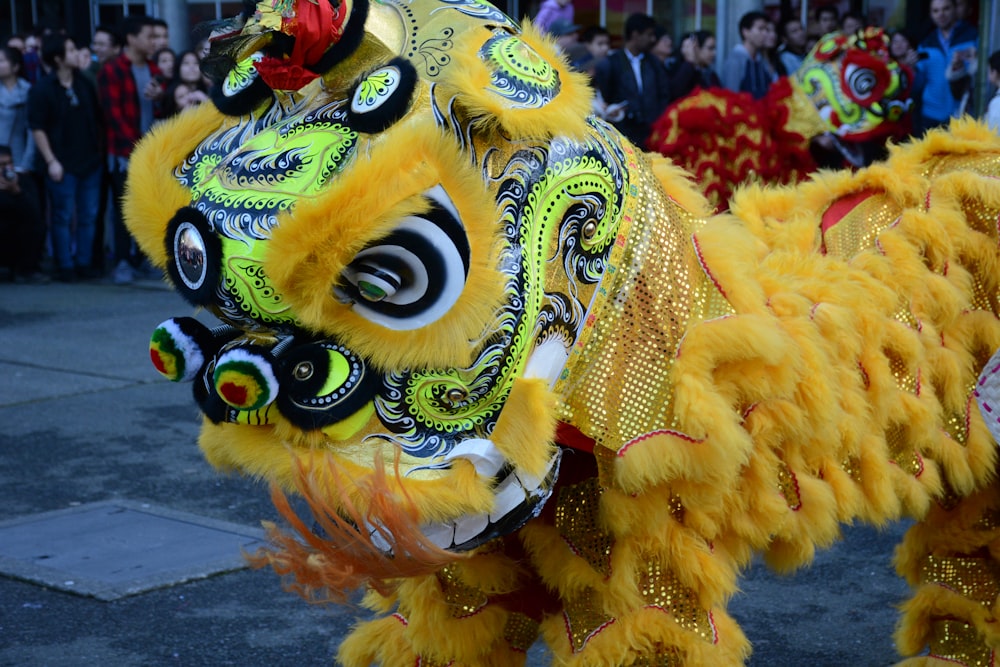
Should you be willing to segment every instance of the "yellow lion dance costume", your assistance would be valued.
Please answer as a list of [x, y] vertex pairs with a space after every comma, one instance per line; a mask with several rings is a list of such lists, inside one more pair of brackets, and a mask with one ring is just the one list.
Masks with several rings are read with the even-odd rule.
[[[375, 619], [358, 625], [337, 654], [345, 665], [518, 665], [540, 633], [560, 666], [742, 665], [751, 646], [725, 607], [754, 551], [780, 571], [802, 566], [854, 519], [879, 524], [907, 515], [918, 520], [897, 553], [898, 570], [916, 587], [897, 632], [897, 647], [916, 664], [990, 664], [1000, 640], [997, 606], [1000, 511], [994, 440], [976, 405], [997, 368], [987, 362], [999, 345], [1000, 140], [970, 122], [894, 150], [888, 162], [854, 174], [827, 173], [791, 189], [745, 189], [728, 214], [713, 217], [684, 174], [662, 157], [643, 154], [587, 112], [590, 91], [530, 24], [522, 29], [480, 0], [270, 0], [258, 3], [216, 37], [212, 67], [221, 78], [214, 102], [157, 127], [133, 154], [126, 207], [130, 229], [180, 293], [224, 322], [212, 330], [187, 317], [165, 321], [151, 337], [152, 362], [171, 380], [190, 380], [205, 418], [200, 444], [212, 464], [268, 479], [296, 535], [273, 529], [274, 548], [260, 556], [309, 598], [328, 599], [360, 585]], [[306, 495], [317, 526], [294, 516], [281, 490]]]

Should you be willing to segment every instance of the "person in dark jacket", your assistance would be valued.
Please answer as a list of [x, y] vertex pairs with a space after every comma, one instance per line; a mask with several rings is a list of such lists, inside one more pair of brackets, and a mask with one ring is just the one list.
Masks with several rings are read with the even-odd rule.
[[605, 104], [623, 110], [619, 120], [613, 115], [608, 116], [619, 131], [638, 147], [643, 147], [651, 131], [652, 123], [661, 115], [671, 100], [668, 78], [664, 67], [647, 54], [656, 40], [656, 22], [650, 15], [632, 14], [626, 21], [624, 31], [624, 47], [610, 55], [596, 67], [595, 82]]
[[721, 87], [721, 80], [713, 68], [716, 55], [716, 39], [713, 34], [705, 30], [699, 30], [684, 36], [681, 42], [682, 61], [678, 66], [671, 81], [671, 91], [676, 99], [686, 96], [697, 88], [706, 88]]
[[[92, 252], [100, 191], [103, 148], [101, 114], [96, 91], [88, 79], [78, 71], [75, 42], [64, 34], [45, 35], [42, 45], [42, 60], [51, 70], [30, 89], [28, 103], [28, 119], [37, 149], [46, 164], [46, 184], [51, 210], [51, 232], [58, 279], [68, 282], [81, 278], [99, 278], [92, 266]], [[75, 236], [72, 230], [75, 216]]]

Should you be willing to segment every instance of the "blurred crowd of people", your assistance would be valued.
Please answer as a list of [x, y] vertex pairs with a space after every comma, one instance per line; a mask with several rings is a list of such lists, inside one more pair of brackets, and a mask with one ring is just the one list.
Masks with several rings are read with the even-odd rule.
[[[750, 11], [739, 20], [740, 41], [726, 54], [720, 72], [715, 71], [717, 42], [714, 34], [701, 30], [681, 35], [675, 42], [669, 30], [647, 15], [635, 14], [626, 18], [620, 48], [611, 50], [612, 36], [603, 27], [577, 25], [572, 0], [544, 0], [534, 19], [535, 25], [553, 35], [574, 68], [590, 74], [595, 90], [594, 112], [611, 122], [636, 145], [643, 146], [654, 124], [669, 104], [701, 88], [722, 87], [760, 99], [766, 96], [772, 85], [781, 78], [795, 73], [818, 38], [836, 31], [852, 35], [869, 26], [864, 16], [851, 12], [840, 15], [834, 6], [818, 7], [810, 34], [798, 15], [774, 20], [764, 12]], [[931, 0], [926, 34], [917, 39], [905, 31], [891, 31], [890, 53], [912, 71], [912, 133], [918, 136], [972, 110], [973, 85], [979, 48], [977, 30], [966, 21], [967, 4], [956, 5], [956, 0]], [[985, 120], [1000, 133], [1000, 96], [991, 101]], [[990, 80], [995, 89], [998, 84], [1000, 51], [990, 56]]]
[[[0, 235], [0, 270], [16, 282], [76, 281], [109, 278], [118, 285], [158, 274], [140, 253], [124, 226], [120, 207], [130, 155], [136, 142], [158, 121], [209, 99], [209, 85], [199, 66], [208, 44], [177, 54], [169, 48], [169, 25], [161, 19], [132, 15], [117, 26], [97, 26], [87, 43], [57, 29], [10, 36], [0, 48]], [[832, 32], [856, 33], [867, 25], [865, 17], [826, 6], [817, 10], [811, 36], [798, 16], [775, 21], [765, 13], [749, 12], [739, 20], [740, 40], [715, 71], [717, 36], [702, 29], [675, 37], [649, 15], [635, 14], [626, 19], [619, 49], [610, 48], [619, 39], [602, 27], [576, 25], [572, 0], [544, 0], [534, 19], [535, 26], [550, 33], [573, 67], [590, 75], [595, 92], [593, 111], [613, 124], [636, 145], [644, 147], [653, 125], [670, 103], [701, 89], [724, 87], [762, 99], [777, 80], [795, 72], [816, 40]], [[926, 34], [917, 37], [903, 30], [891, 33], [890, 53], [913, 71], [913, 134], [919, 135], [971, 110], [979, 33], [963, 17], [965, 2], [931, 0]], [[1000, 133], [1000, 91], [988, 103], [986, 121]], [[989, 79], [994, 88], [1000, 86], [1000, 51], [989, 57]]]
[[159, 275], [139, 251], [124, 225], [120, 204], [130, 155], [136, 142], [157, 122], [208, 99], [209, 83], [201, 73], [200, 62], [207, 47], [176, 54], [169, 47], [169, 26], [161, 19], [132, 15], [117, 26], [97, 26], [87, 44], [60, 30], [10, 36], [0, 49], [0, 236], [0, 267], [13, 282], [45, 283], [53, 279], [65, 282], [109, 278], [117, 284], [129, 284], [139, 277], [155, 278]]

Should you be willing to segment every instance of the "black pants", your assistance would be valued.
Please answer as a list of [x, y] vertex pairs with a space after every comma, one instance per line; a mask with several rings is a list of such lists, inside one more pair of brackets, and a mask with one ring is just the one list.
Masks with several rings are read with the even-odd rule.
[[19, 180], [21, 191], [17, 194], [0, 190], [0, 251], [3, 265], [22, 275], [26, 275], [39, 270], [47, 231], [42, 217], [36, 188], [29, 175], [20, 175]]
[[108, 179], [111, 187], [113, 218], [114, 244], [114, 263], [117, 264], [124, 259], [135, 268], [141, 263], [142, 258], [124, 222], [122, 207], [122, 199], [124, 195], [127, 176], [127, 169], [121, 168], [120, 164], [115, 163], [109, 165]]

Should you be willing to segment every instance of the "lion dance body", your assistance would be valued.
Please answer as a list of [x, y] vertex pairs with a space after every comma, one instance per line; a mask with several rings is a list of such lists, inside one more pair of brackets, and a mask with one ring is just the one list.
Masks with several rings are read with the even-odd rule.
[[[259, 556], [310, 599], [330, 599], [361, 586], [375, 618], [356, 627], [337, 654], [345, 665], [517, 665], [541, 635], [560, 666], [739, 665], [751, 646], [725, 608], [754, 552], [782, 572], [802, 565], [838, 537], [840, 522], [917, 519], [897, 554], [897, 568], [916, 588], [899, 626], [897, 647], [927, 664], [989, 664], [1000, 639], [994, 608], [1000, 587], [995, 556], [1000, 524], [994, 441], [975, 401], [977, 378], [999, 344], [1000, 140], [969, 122], [892, 151], [889, 161], [856, 173], [826, 173], [793, 189], [747, 189], [719, 217], [668, 159], [640, 152], [588, 112], [590, 91], [531, 25], [522, 30], [488, 4], [474, 0], [297, 0], [260, 2], [215, 39], [213, 65], [221, 75], [214, 101], [162, 125], [145, 138], [133, 156], [125, 208], [132, 232], [181, 294], [223, 321], [212, 330], [187, 317], [167, 320], [152, 335], [151, 359], [167, 378], [191, 381], [205, 419], [199, 444], [212, 464], [269, 480], [294, 532], [273, 529], [274, 547]], [[315, 528], [292, 513], [282, 492], [301, 492], [311, 505]]]

